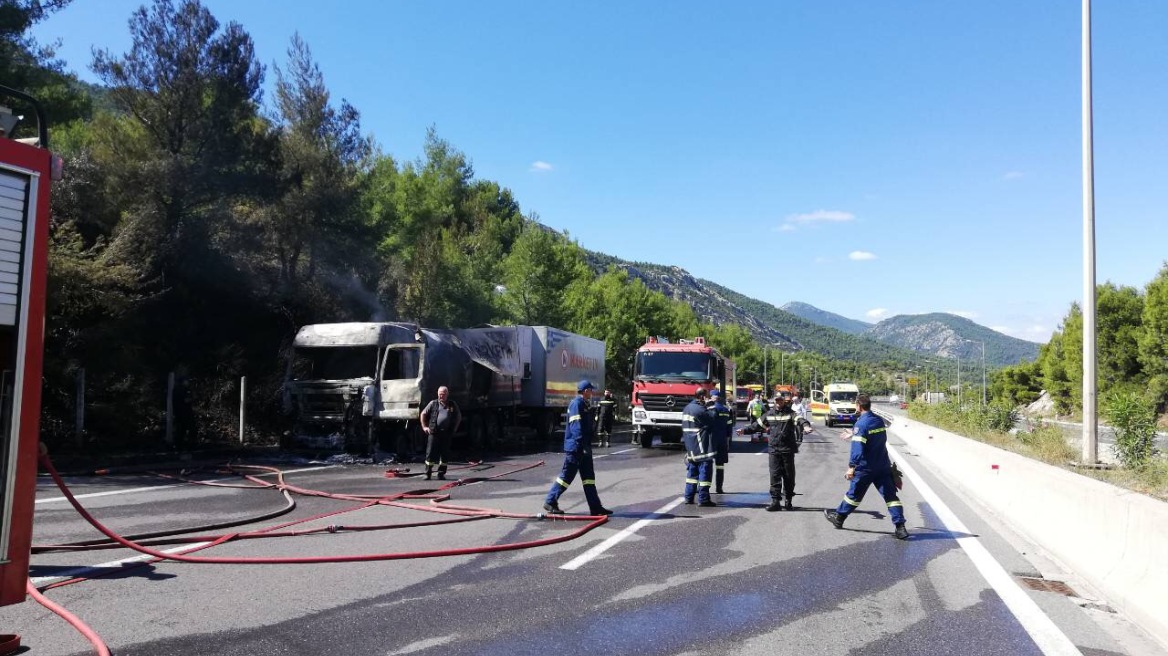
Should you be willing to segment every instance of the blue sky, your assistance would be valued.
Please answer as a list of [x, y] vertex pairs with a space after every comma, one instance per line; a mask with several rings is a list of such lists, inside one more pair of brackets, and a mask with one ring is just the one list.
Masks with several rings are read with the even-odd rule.
[[[1010, 335], [1044, 343], [1082, 291], [1082, 210], [1080, 109], [1080, 3], [1072, 0], [885, 1], [619, 2], [389, 1], [203, 0], [221, 22], [238, 21], [251, 33], [264, 64], [283, 63], [289, 39], [297, 30], [310, 45], [332, 91], [360, 109], [364, 128], [398, 159], [417, 158], [429, 125], [472, 159], [478, 176], [499, 181], [545, 224], [570, 233], [584, 247], [627, 259], [672, 265], [776, 305], [796, 300], [860, 320], [936, 311], [955, 312]], [[1095, 174], [1098, 280], [1143, 288], [1168, 258], [1168, 121], [1168, 2], [1109, 0], [1094, 2]], [[33, 32], [42, 43], [61, 39], [60, 55], [87, 80], [93, 46], [123, 53], [130, 46], [126, 21], [141, 1], [77, 0]]]

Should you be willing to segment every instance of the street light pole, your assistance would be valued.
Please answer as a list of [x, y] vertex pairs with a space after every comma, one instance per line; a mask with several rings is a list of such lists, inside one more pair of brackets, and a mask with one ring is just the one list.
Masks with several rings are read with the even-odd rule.
[[1082, 349], [1083, 361], [1082, 394], [1083, 417], [1082, 432], [1082, 456], [1085, 464], [1093, 465], [1097, 462], [1096, 335], [1096, 307], [1095, 232], [1093, 172], [1092, 68], [1091, 37], [1091, 0], [1082, 0], [1082, 146], [1083, 210], [1083, 334]]

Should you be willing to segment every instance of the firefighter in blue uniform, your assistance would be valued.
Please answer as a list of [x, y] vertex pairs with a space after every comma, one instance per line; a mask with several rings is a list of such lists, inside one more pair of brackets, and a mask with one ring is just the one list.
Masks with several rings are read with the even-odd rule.
[[722, 402], [722, 394], [720, 390], [715, 389], [710, 392], [713, 401], [711, 410], [714, 416], [714, 441], [715, 461], [714, 488], [716, 494], [724, 494], [723, 488], [725, 472], [725, 466], [728, 462], [728, 452], [735, 422], [734, 413]]
[[695, 501], [695, 491], [699, 506], [712, 507], [717, 505], [710, 497], [710, 491], [715, 453], [713, 449], [713, 441], [715, 420], [713, 413], [706, 408], [703, 401], [706, 395], [706, 389], [699, 387], [695, 390], [694, 397], [684, 409], [682, 419], [682, 436], [687, 452], [686, 457], [687, 477], [683, 495], [686, 503], [692, 505]]
[[592, 410], [588, 406], [595, 386], [588, 380], [583, 380], [578, 383], [578, 395], [568, 406], [564, 443], [565, 458], [560, 475], [552, 484], [544, 503], [544, 510], [552, 514], [562, 514], [563, 510], [558, 506], [558, 499], [568, 488], [578, 472], [581, 476], [585, 496], [588, 503], [591, 515], [611, 515], [612, 511], [603, 507], [597, 492], [591, 447], [595, 432]]
[[895, 537], [902, 540], [908, 537], [902, 503], [898, 499], [892, 473], [892, 464], [887, 451], [887, 429], [883, 419], [871, 412], [871, 402], [868, 395], [862, 394], [856, 399], [862, 413], [855, 423], [852, 437], [849, 467], [844, 476], [850, 482], [850, 488], [836, 510], [825, 510], [826, 518], [838, 529], [842, 528], [847, 516], [859, 506], [869, 486], [874, 484], [883, 497], [895, 528]]

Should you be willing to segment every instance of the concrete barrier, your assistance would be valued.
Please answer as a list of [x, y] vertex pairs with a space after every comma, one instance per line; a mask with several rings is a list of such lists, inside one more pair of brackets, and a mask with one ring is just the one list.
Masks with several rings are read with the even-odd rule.
[[1167, 503], [906, 418], [884, 415], [895, 435], [906, 442], [914, 454], [928, 460], [933, 471], [972, 491], [979, 500], [1019, 533], [1040, 546], [1099, 591], [1106, 600], [1168, 648], [1168, 507]]

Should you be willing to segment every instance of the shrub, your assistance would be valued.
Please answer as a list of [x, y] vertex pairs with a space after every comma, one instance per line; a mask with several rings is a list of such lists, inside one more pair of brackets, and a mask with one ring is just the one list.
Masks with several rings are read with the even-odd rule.
[[1115, 454], [1126, 468], [1143, 468], [1153, 459], [1157, 452], [1154, 441], [1155, 437], [1156, 421], [1154, 409], [1139, 393], [1128, 391], [1112, 393], [1108, 396], [1103, 408], [1105, 417], [1116, 433]]
[[1003, 403], [995, 403], [986, 406], [982, 412], [983, 423], [986, 428], [997, 431], [1006, 432], [1012, 429], [1018, 421], [1020, 414], [1017, 408]]

